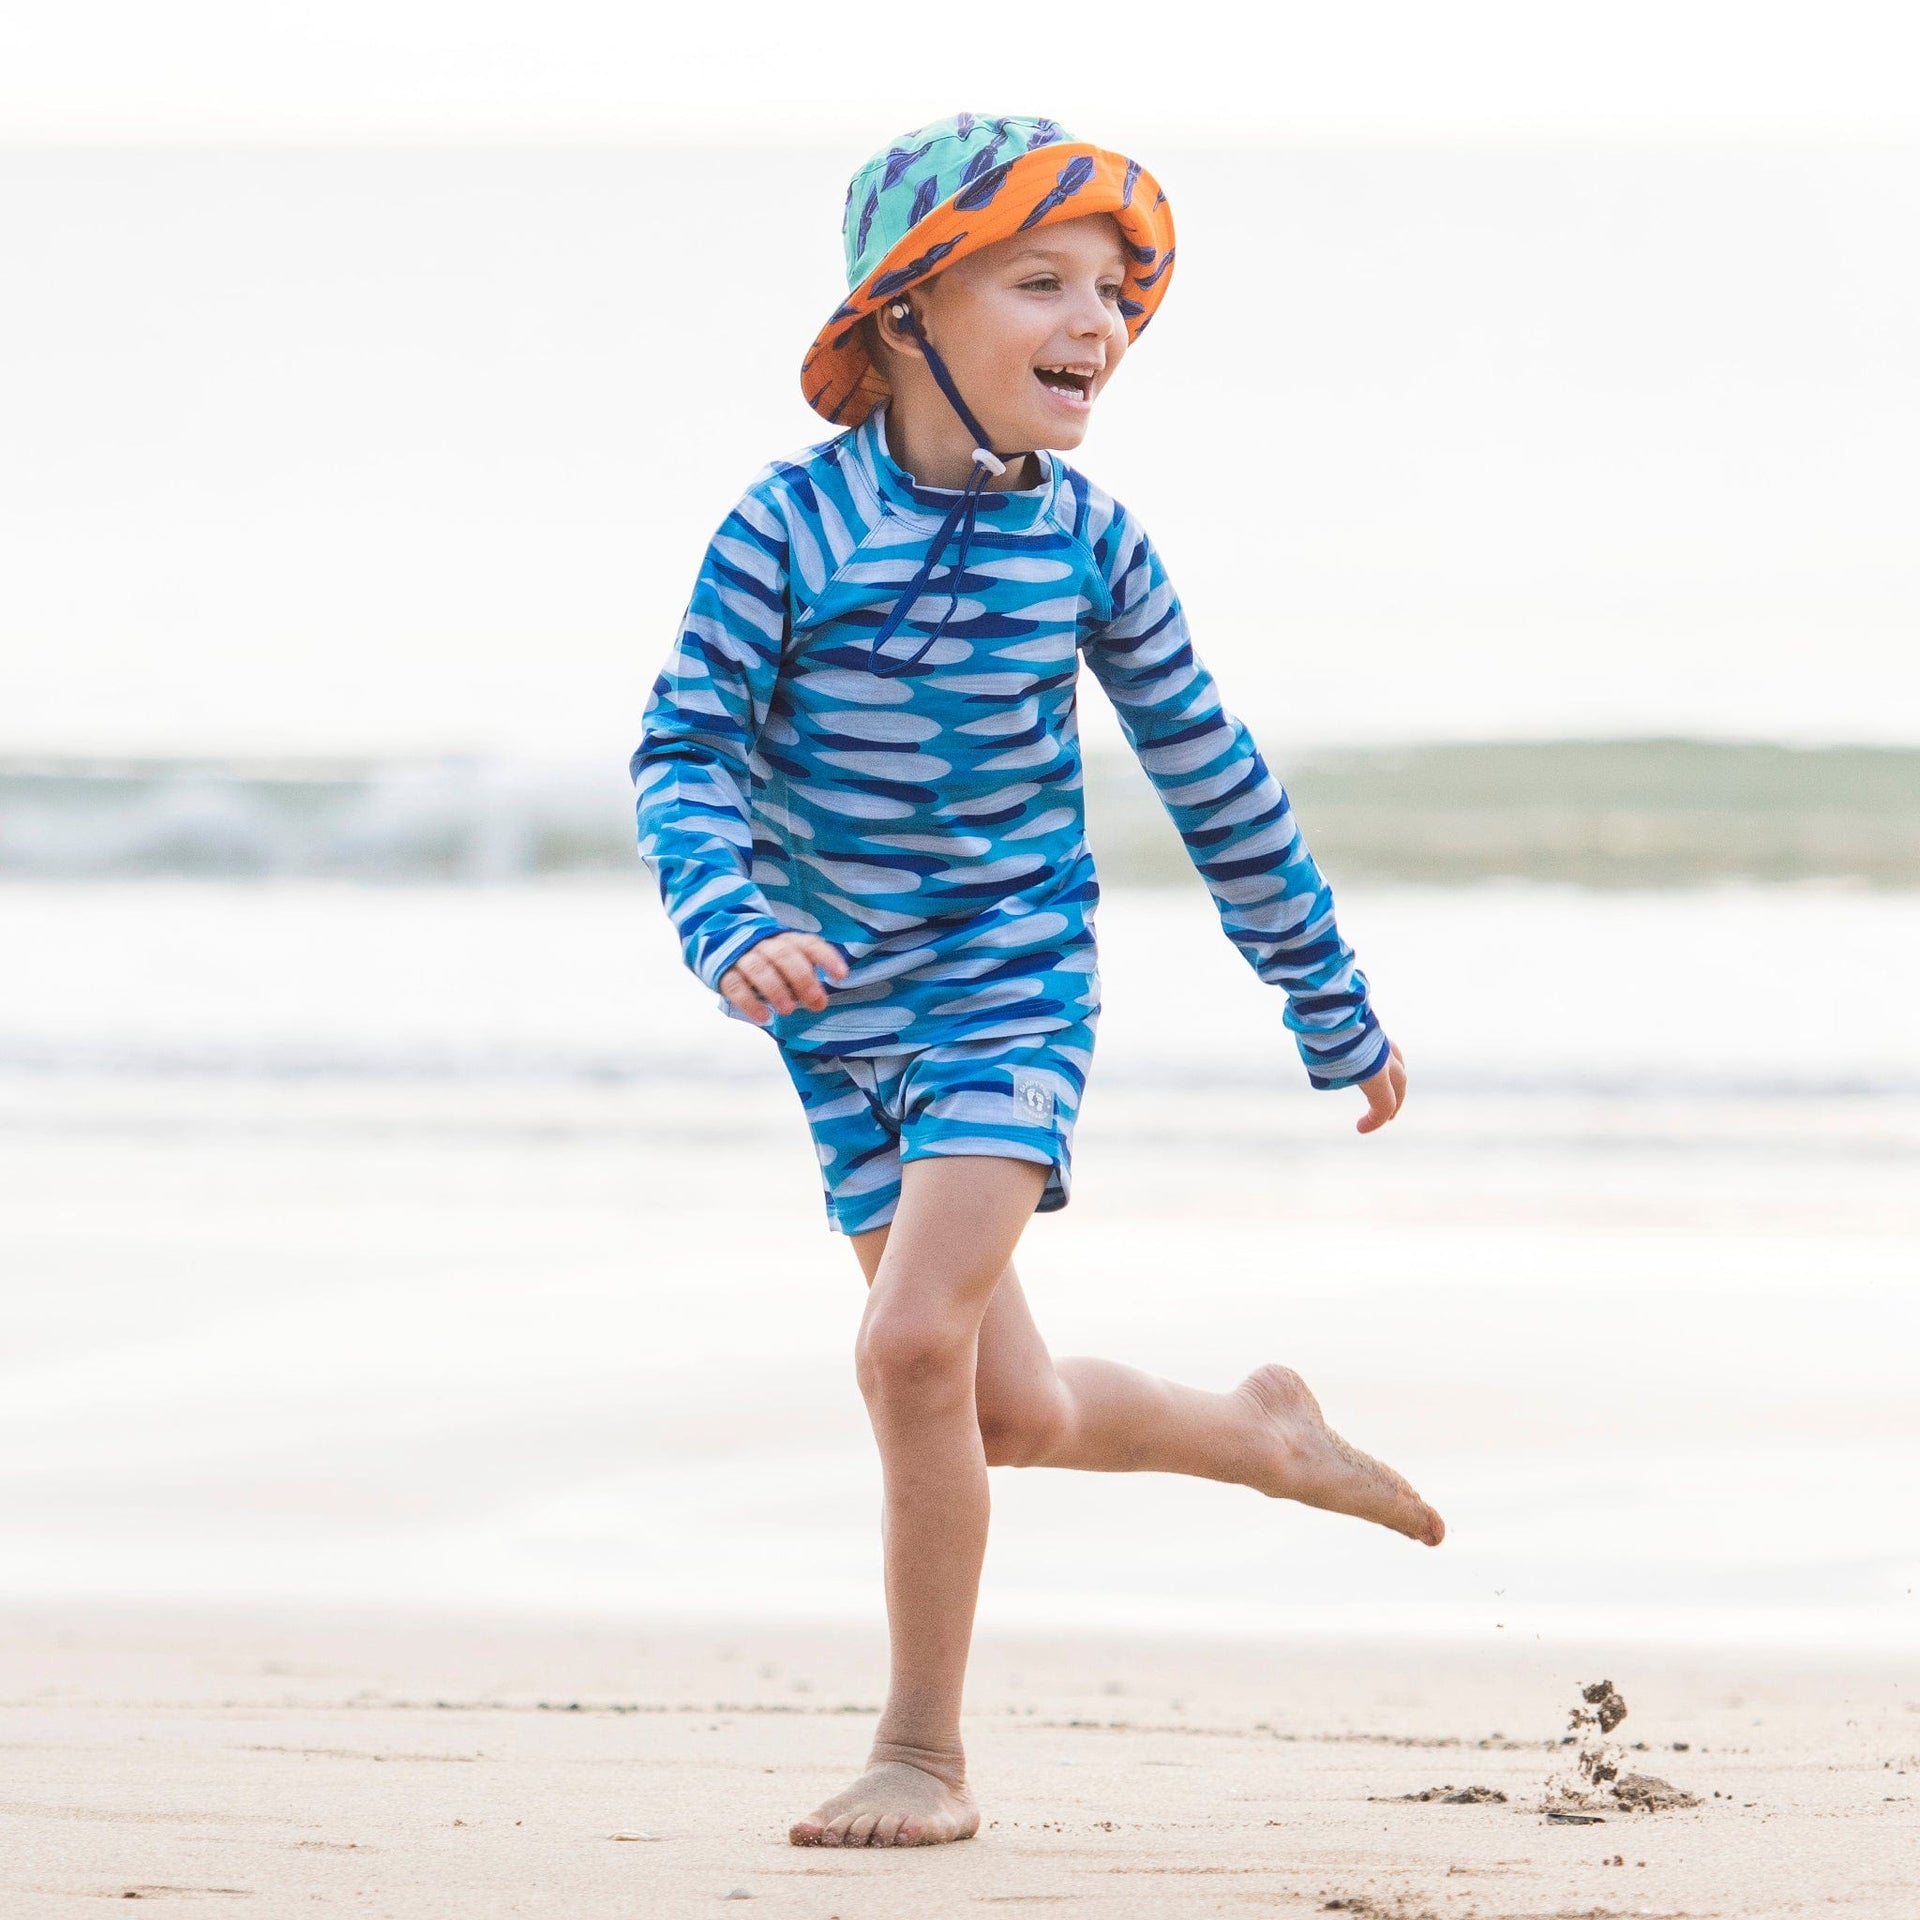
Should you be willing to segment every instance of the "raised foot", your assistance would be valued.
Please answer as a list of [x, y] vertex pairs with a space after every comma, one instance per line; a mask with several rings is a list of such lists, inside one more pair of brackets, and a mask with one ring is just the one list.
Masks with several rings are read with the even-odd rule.
[[1353, 1447], [1327, 1425], [1316, 1398], [1299, 1375], [1287, 1368], [1271, 1365], [1259, 1368], [1235, 1391], [1251, 1409], [1258, 1448], [1257, 1466], [1248, 1483], [1265, 1493], [1375, 1522], [1432, 1547], [1444, 1539], [1445, 1523], [1402, 1476], [1382, 1462]]
[[964, 1786], [957, 1788], [909, 1763], [887, 1761], [874, 1763], [854, 1784], [790, 1827], [789, 1840], [796, 1846], [923, 1846], [970, 1838], [979, 1826], [978, 1810]]

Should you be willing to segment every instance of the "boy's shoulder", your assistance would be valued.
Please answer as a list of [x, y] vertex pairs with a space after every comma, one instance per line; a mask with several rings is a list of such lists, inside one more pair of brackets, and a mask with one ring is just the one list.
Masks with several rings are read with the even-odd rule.
[[1053, 459], [1055, 493], [1051, 517], [1055, 524], [1089, 552], [1103, 576], [1110, 580], [1127, 570], [1145, 535], [1137, 519], [1121, 501], [1094, 480], [1056, 455]]
[[874, 518], [883, 506], [870, 479], [863, 471], [852, 430], [843, 432], [767, 462], [749, 482], [736, 510], [755, 509], [789, 524], [797, 516], [816, 522], [828, 508], [842, 518]]

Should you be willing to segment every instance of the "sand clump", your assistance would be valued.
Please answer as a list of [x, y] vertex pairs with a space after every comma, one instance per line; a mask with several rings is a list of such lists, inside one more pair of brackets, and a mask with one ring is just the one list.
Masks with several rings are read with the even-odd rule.
[[1397, 1796], [1368, 1796], [1376, 1802], [1433, 1803], [1458, 1805], [1506, 1804], [1508, 1797], [1504, 1791], [1482, 1785], [1472, 1785], [1457, 1789], [1448, 1784]]
[[1613, 1797], [1618, 1805], [1631, 1811], [1652, 1812], [1696, 1806], [1700, 1803], [1697, 1797], [1656, 1776], [1635, 1773], [1623, 1776], [1612, 1784]]
[[1627, 1703], [1609, 1679], [1582, 1687], [1580, 1701], [1572, 1710], [1568, 1730], [1579, 1742], [1574, 1771], [1549, 1778], [1542, 1809], [1552, 1819], [1593, 1824], [1610, 1812], [1648, 1813], [1698, 1806], [1698, 1797], [1654, 1775], [1624, 1772], [1624, 1750], [1608, 1738], [1628, 1716]]

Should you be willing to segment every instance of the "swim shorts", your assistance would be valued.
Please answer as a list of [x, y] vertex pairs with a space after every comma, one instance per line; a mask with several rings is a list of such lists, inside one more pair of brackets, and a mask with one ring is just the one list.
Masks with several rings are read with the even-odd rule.
[[778, 1048], [802, 1102], [819, 1161], [830, 1230], [852, 1235], [890, 1222], [898, 1206], [903, 1162], [940, 1155], [982, 1155], [1045, 1162], [1050, 1169], [1036, 1212], [1064, 1209], [1070, 1197], [1072, 1134], [1092, 1057], [1095, 1019], [1052, 1032], [951, 1042], [866, 1056], [831, 1057]]

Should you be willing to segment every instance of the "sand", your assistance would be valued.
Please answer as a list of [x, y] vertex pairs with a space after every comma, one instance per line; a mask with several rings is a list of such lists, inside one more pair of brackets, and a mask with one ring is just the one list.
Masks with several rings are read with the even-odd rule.
[[[1920, 1912], [1920, 1674], [1911, 1658], [1312, 1640], [986, 1637], [977, 1649], [967, 1735], [985, 1823], [972, 1843], [904, 1853], [801, 1852], [784, 1843], [785, 1823], [843, 1781], [872, 1727], [881, 1649], [872, 1629], [98, 1606], [11, 1608], [0, 1619], [1, 1912], [10, 1920], [89, 1913], [97, 1899], [153, 1899], [181, 1913], [540, 1916], [617, 1920], [749, 1910], [799, 1920], [916, 1920], [1025, 1907], [1136, 1916], [1275, 1912], [1448, 1917], [1843, 1914], [1902, 1917]], [[1697, 1808], [1559, 1825], [1540, 1810], [1580, 1686], [1611, 1678], [1630, 1710], [1613, 1734], [1630, 1766], [1699, 1796]]]

